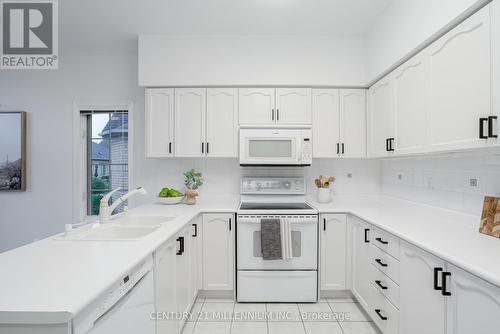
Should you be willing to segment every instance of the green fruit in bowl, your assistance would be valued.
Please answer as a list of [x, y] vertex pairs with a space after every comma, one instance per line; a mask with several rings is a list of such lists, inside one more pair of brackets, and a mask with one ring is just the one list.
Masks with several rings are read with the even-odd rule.
[[160, 192], [158, 196], [161, 197], [171, 198], [172, 197], [180, 197], [184, 196], [184, 194], [175, 189], [167, 188], [163, 188]]

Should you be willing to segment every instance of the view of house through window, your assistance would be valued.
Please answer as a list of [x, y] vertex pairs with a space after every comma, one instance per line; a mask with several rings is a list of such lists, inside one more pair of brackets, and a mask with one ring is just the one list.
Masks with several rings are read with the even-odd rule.
[[[100, 201], [105, 194], [116, 188], [121, 189], [113, 195], [112, 202], [128, 191], [128, 113], [124, 110], [118, 110], [116, 111], [81, 111], [82, 116], [86, 124], [86, 145], [87, 157], [86, 165], [87, 183], [87, 215], [99, 215], [99, 209]], [[123, 211], [123, 205], [120, 205], [115, 211], [115, 213]]]

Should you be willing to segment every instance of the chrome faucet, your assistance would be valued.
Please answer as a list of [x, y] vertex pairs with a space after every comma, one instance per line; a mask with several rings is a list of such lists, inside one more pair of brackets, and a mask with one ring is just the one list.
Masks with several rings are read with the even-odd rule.
[[103, 224], [108, 222], [112, 216], [112, 212], [121, 204], [125, 202], [128, 198], [136, 194], [140, 194], [144, 195], [148, 193], [146, 191], [143, 187], [139, 187], [123, 195], [113, 202], [111, 206], [109, 205], [109, 201], [113, 194], [122, 188], [117, 188], [112, 191], [108, 193], [101, 199], [100, 203], [99, 222]]

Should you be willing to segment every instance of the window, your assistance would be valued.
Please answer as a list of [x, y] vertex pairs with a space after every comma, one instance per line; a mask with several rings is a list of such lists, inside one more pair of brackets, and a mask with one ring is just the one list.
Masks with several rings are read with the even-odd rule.
[[[100, 201], [105, 194], [116, 188], [121, 188], [113, 196], [111, 200], [112, 202], [128, 191], [128, 182], [129, 178], [128, 165], [128, 112], [125, 110], [104, 111], [96, 110], [81, 110], [83, 134], [83, 151], [86, 155], [84, 170], [84, 174], [86, 190], [84, 195], [87, 216], [98, 215], [99, 209]], [[115, 211], [115, 213], [122, 212], [124, 205], [122, 204]]]

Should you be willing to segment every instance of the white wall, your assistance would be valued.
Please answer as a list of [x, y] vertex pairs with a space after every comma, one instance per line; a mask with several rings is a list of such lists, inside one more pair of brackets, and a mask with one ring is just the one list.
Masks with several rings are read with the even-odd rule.
[[395, 64], [422, 43], [463, 13], [490, 1], [491, 0], [408, 0], [400, 1], [396, 0], [392, 2], [377, 20], [366, 36], [366, 79], [368, 83]]
[[[389, 195], [409, 200], [480, 216], [484, 195], [500, 196], [500, 155], [484, 154], [458, 154], [449, 156], [435, 156], [382, 161], [382, 179], [381, 188], [383, 193]], [[477, 187], [471, 187], [469, 179], [477, 179]]]
[[364, 64], [365, 62], [364, 41], [361, 36], [349, 36], [345, 37], [289, 35], [276, 36], [270, 35], [217, 35], [213, 36], [165, 35], [142, 35], [139, 40], [139, 80], [141, 86], [226, 85], [304, 85], [363, 86], [365, 82]]

